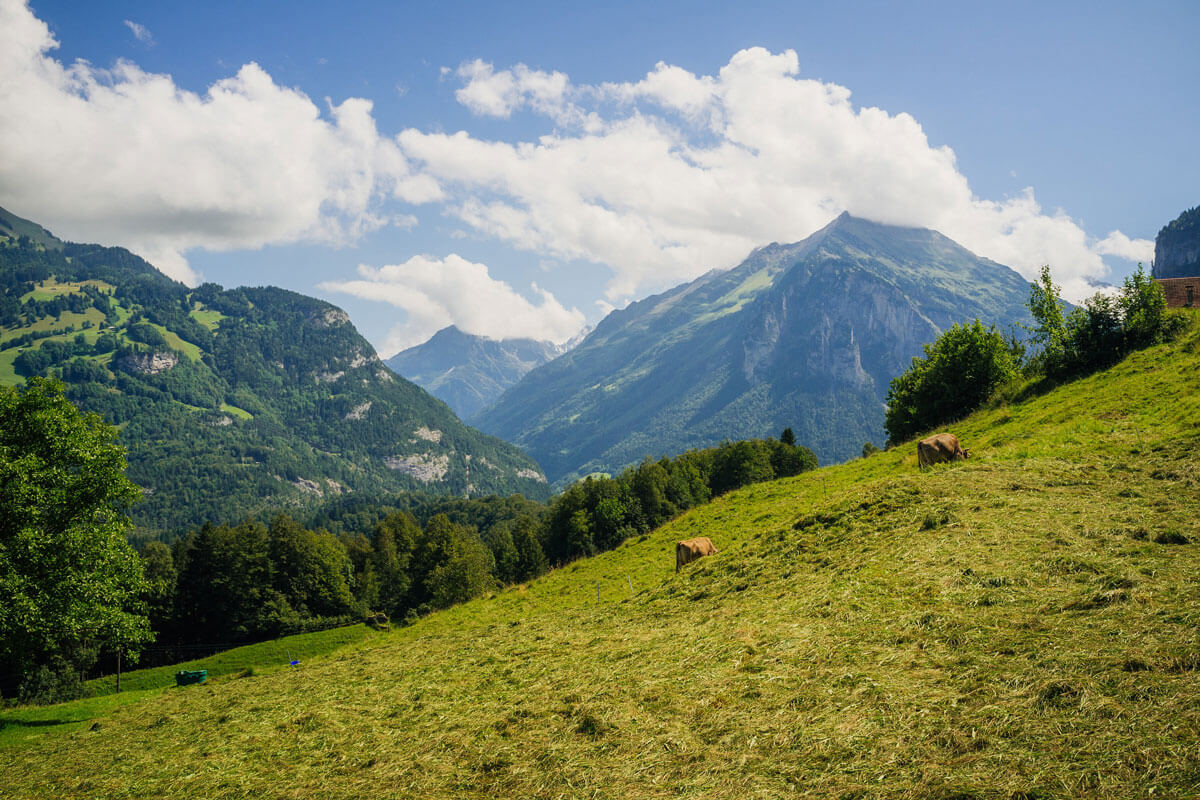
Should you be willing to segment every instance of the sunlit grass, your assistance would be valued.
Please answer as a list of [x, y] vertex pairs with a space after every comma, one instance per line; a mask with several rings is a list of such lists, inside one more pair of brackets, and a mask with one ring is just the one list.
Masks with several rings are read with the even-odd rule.
[[[951, 427], [975, 457], [921, 472], [912, 446], [731, 493], [621, 548], [291, 669], [147, 696], [64, 735], [36, 737], [7, 750], [0, 791], [13, 796], [232, 797], [772, 797], [968, 799], [1190, 797], [1200, 792], [1200, 523], [1194, 512], [1200, 502], [1200, 338], [1194, 330], [1179, 343], [1135, 354], [1114, 369], [1026, 401], [999, 405]], [[721, 552], [674, 573], [673, 542], [694, 535], [710, 536]]]

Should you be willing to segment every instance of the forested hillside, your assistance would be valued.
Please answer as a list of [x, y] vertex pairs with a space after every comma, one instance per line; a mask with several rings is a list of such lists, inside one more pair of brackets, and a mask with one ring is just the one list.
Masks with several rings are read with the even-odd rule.
[[142, 537], [182, 531], [210, 519], [233, 520], [268, 509], [297, 508], [346, 492], [387, 493], [409, 490], [459, 494], [520, 493], [544, 499], [549, 492], [537, 464], [513, 446], [467, 427], [442, 403], [386, 368], [341, 310], [323, 301], [273, 287], [226, 289], [211, 283], [192, 289], [169, 279], [126, 249], [63, 243], [48, 234], [33, 238], [38, 226], [3, 212], [6, 227], [0, 228], [0, 383], [14, 385], [33, 375], [51, 375], [66, 381], [71, 400], [121, 428], [121, 441], [129, 450], [129, 476], [146, 491], [133, 513]]

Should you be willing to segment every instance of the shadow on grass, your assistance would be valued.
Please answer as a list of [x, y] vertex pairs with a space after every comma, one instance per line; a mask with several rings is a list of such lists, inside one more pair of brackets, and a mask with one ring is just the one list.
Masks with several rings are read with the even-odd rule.
[[26, 727], [30, 728], [54, 726], [81, 722], [81, 719], [58, 718], [48, 719], [6, 719], [0, 716], [0, 732], [11, 727]]

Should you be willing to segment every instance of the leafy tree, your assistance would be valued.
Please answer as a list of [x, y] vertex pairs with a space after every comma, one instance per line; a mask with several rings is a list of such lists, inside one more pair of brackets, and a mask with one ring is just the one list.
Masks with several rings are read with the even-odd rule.
[[1165, 295], [1161, 285], [1145, 273], [1140, 262], [1136, 271], [1125, 279], [1118, 302], [1123, 320], [1126, 349], [1132, 350], [1150, 346], [1163, 340], [1166, 333], [1164, 322], [1166, 307]]
[[1030, 298], [1027, 305], [1036, 324], [1029, 329], [1035, 344], [1040, 346], [1045, 359], [1053, 361], [1061, 359], [1065, 348], [1066, 333], [1066, 315], [1064, 309], [1065, 305], [1061, 297], [1061, 287], [1053, 283], [1049, 265], [1043, 265], [1039, 278], [1030, 286]]
[[515, 583], [520, 580], [518, 569], [519, 555], [513, 539], [511, 522], [504, 522], [493, 525], [482, 534], [482, 540], [492, 553], [495, 565], [495, 577], [503, 584]]
[[422, 536], [422, 531], [413, 516], [406, 512], [395, 512], [385, 517], [376, 527], [374, 535], [374, 551], [372, 562], [379, 586], [379, 605], [382, 610], [394, 617], [407, 608], [407, 604], [412, 591], [412, 582], [410, 567], [416, 543]]
[[148, 621], [140, 608], [139, 595], [146, 589], [141, 562], [124, 537], [131, 526], [129, 508], [141, 491], [125, 477], [125, 452], [116, 442], [116, 431], [94, 414], [83, 415], [64, 396], [62, 383], [33, 377], [24, 391], [0, 387], [0, 662], [10, 671], [26, 672], [53, 663], [81, 669], [95, 646], [126, 649], [132, 657], [151, 637]]
[[879, 448], [869, 441], [863, 444], [862, 453], [862, 458], [867, 458], [875, 453], [879, 452]]
[[455, 526], [456, 534], [452, 540], [448, 558], [434, 569], [427, 581], [431, 605], [436, 608], [445, 608], [457, 603], [464, 602], [495, 588], [496, 583], [493, 577], [494, 562], [491, 553], [479, 538], [471, 533]]
[[161, 632], [169, 623], [173, 615], [177, 575], [171, 550], [167, 545], [159, 541], [153, 541], [146, 544], [140, 552], [146, 584], [143, 596], [145, 601], [152, 629]]
[[919, 433], [960, 418], [981, 405], [997, 387], [1015, 377], [1017, 371], [1013, 356], [1004, 337], [993, 327], [985, 327], [977, 320], [967, 325], [955, 324], [931, 344], [925, 344], [925, 358], [914, 358], [911, 367], [891, 382], [884, 424], [891, 443], [904, 441]]
[[782, 441], [775, 441], [767, 440], [766, 444], [769, 449], [771, 466], [774, 478], [780, 478], [793, 476], [816, 467], [817, 463], [815, 455], [807, 448], [786, 443]]
[[1115, 296], [1098, 293], [1064, 316], [1060, 290], [1051, 280], [1048, 266], [1044, 267], [1039, 281], [1032, 284], [1029, 307], [1037, 323], [1032, 329], [1035, 343], [1043, 348], [1029, 364], [1030, 370], [1056, 379], [1087, 373], [1114, 363], [1129, 352], [1161, 342], [1173, 334], [1181, 318], [1168, 315], [1161, 285], [1145, 273], [1140, 263], [1138, 269], [1126, 278], [1120, 293]]
[[763, 441], [747, 440], [726, 444], [719, 448], [716, 456], [711, 484], [714, 495], [719, 495], [748, 484], [768, 480], [774, 477], [770, 451]]
[[234, 527], [205, 525], [182, 540], [176, 554], [179, 573], [176, 600], [176, 615], [189, 641], [208, 643], [229, 643], [245, 641], [268, 635], [286, 627], [296, 616], [281, 594], [272, 588], [272, 581], [268, 531], [262, 524], [248, 521]]
[[348, 579], [352, 573], [352, 566], [344, 549], [332, 534], [309, 531], [284, 513], [272, 519], [269, 531], [269, 553], [275, 587], [301, 616], [338, 616], [347, 614], [354, 608]]
[[517, 553], [516, 580], [529, 580], [542, 574], [549, 569], [549, 563], [538, 537], [538, 525], [536, 519], [525, 515], [514, 522], [512, 533], [513, 543]]

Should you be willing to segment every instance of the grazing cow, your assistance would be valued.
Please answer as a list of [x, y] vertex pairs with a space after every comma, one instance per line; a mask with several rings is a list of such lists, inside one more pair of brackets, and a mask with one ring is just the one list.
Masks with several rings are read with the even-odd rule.
[[937, 463], [968, 459], [971, 452], [962, 448], [957, 438], [953, 434], [944, 433], [929, 437], [919, 442], [917, 446], [918, 461], [921, 469]]
[[705, 537], [698, 537], [677, 542], [676, 551], [676, 572], [680, 571], [682, 567], [700, 558], [714, 554], [718, 552], [709, 538]]

